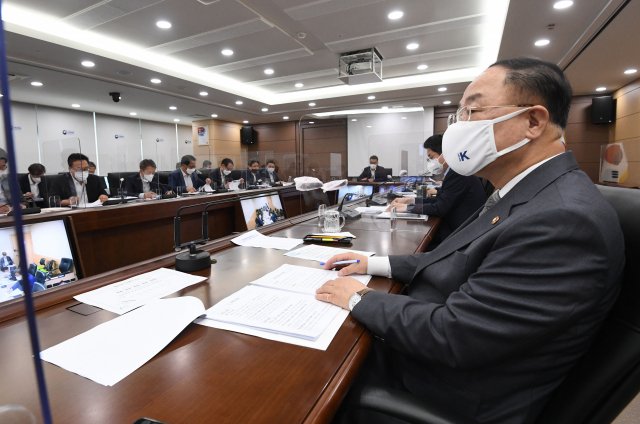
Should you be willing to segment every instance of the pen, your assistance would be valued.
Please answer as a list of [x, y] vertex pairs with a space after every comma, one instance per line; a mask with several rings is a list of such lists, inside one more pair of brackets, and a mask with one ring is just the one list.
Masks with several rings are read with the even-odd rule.
[[[338, 265], [349, 264], [358, 263], [361, 261], [359, 260], [348, 260], [346, 261], [339, 261], [334, 263], [333, 265]], [[325, 263], [321, 263], [320, 265], [325, 265]]]

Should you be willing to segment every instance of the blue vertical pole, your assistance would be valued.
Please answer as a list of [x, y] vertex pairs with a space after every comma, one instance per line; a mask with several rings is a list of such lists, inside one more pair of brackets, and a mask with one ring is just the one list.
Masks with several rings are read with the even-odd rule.
[[0, 87], [3, 95], [2, 99], [4, 124], [7, 148], [7, 158], [9, 166], [9, 179], [11, 195], [11, 204], [14, 214], [15, 231], [17, 236], [25, 306], [37, 380], [43, 420], [45, 424], [52, 424], [51, 412], [46, 387], [43, 368], [39, 353], [40, 349], [31, 286], [28, 279], [28, 272], [23, 231], [23, 223], [21, 211], [21, 199], [22, 195], [18, 185], [15, 150], [12, 127], [10, 96], [9, 90], [7, 61], [4, 26], [2, 18], [2, 0], [0, 1]]

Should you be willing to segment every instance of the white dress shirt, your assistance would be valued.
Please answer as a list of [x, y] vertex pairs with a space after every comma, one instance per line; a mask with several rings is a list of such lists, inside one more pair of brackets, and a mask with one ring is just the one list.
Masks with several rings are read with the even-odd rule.
[[79, 183], [72, 175], [72, 178], [76, 192], [76, 196], [79, 200], [80, 203], [87, 204], [88, 202], [87, 192], [86, 189], [83, 184]]
[[38, 183], [33, 182], [31, 175], [32, 174], [28, 174], [28, 177], [30, 185], [30, 192], [34, 194], [34, 197], [38, 198], [39, 196], [39, 190]]
[[[388, 257], [369, 257], [368, 260], [367, 274], [372, 275], [383, 276], [392, 279], [390, 263]], [[500, 198], [502, 198], [518, 184], [523, 179], [535, 169], [558, 155], [552, 157], [537, 163], [519, 174], [511, 180], [501, 189], [499, 189]]]
[[186, 187], [194, 187], [193, 184], [191, 177], [192, 176], [188, 174], [181, 170], [183, 177], [184, 178]]
[[143, 192], [139, 194], [139, 198], [142, 199], [144, 198], [145, 194], [146, 193], [151, 191], [150, 183], [141, 176], [142, 183], [143, 187]]

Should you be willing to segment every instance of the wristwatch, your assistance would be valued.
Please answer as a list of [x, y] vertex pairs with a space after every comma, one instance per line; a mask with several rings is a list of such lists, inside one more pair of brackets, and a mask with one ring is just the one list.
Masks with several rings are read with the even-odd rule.
[[353, 312], [353, 309], [367, 293], [368, 293], [374, 290], [370, 288], [365, 288], [355, 293], [350, 297], [348, 305], [349, 305], [349, 310]]

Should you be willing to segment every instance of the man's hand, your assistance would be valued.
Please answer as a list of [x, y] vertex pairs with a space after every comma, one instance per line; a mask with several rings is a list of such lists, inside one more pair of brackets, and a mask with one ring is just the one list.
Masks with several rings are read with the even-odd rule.
[[432, 189], [428, 189], [427, 193], [430, 195], [437, 195], [437, 190], [434, 188], [430, 188]]
[[[338, 276], [342, 277], [352, 274], [367, 274], [368, 261], [368, 257], [361, 255], [353, 253], [345, 253], [343, 254], [335, 255], [327, 261], [324, 267], [325, 270], [329, 270], [335, 267], [340, 268]], [[360, 260], [360, 262], [346, 265], [340, 265], [334, 266], [333, 263], [341, 261], [345, 261], [348, 260]]]
[[26, 209], [26, 206], [22, 204], [20, 205], [21, 207], [21, 209]]
[[367, 181], [370, 182], [374, 182], [374, 179], [372, 178], [368, 178]]
[[196, 192], [196, 189], [193, 187], [188, 187], [187, 186], [186, 191], [190, 193]]
[[37, 198], [36, 197], [36, 195], [34, 193], [28, 192], [24, 194], [25, 197], [29, 197], [33, 199]]
[[282, 181], [278, 181], [273, 184], [275, 185], [281, 185], [284, 183]]
[[244, 183], [244, 179], [242, 178], [238, 181], [240, 181], [240, 183]]
[[108, 200], [108, 196], [104, 195], [100, 195], [99, 197], [99, 201], [102, 203], [103, 203]]
[[172, 190], [168, 190], [170, 191], [166, 192], [166, 194], [170, 195], [174, 193], [173, 192]]
[[157, 194], [151, 191], [149, 192], [148, 192], [144, 194], [144, 198], [149, 199], [154, 198], [156, 195]]
[[206, 184], [211, 184], [212, 180], [209, 178], [206, 179]]
[[61, 206], [70, 206], [73, 202], [74, 206], [77, 202], [77, 198], [75, 197], [70, 197], [70, 198], [65, 200], [61, 200], [60, 205]]
[[359, 281], [351, 277], [346, 277], [344, 278], [339, 278], [335, 280], [331, 280], [327, 282], [316, 291], [316, 299], [325, 302], [331, 303], [344, 309], [349, 310], [349, 300], [353, 294], [367, 287]]
[[398, 204], [413, 204], [415, 203], [415, 199], [413, 198], [406, 198], [402, 197], [404, 198], [397, 198], [392, 201], [391, 205]]
[[396, 208], [396, 212], [406, 212], [407, 210], [407, 204], [393, 204], [393, 203], [384, 211], [388, 212], [391, 211], [391, 208], [394, 207]]
[[10, 206], [5, 204], [6, 205], [1, 206], [0, 209], [0, 213], [5, 214], [6, 214], [11, 210]]
[[224, 187], [228, 189], [230, 185], [230, 182], [227, 182]]

